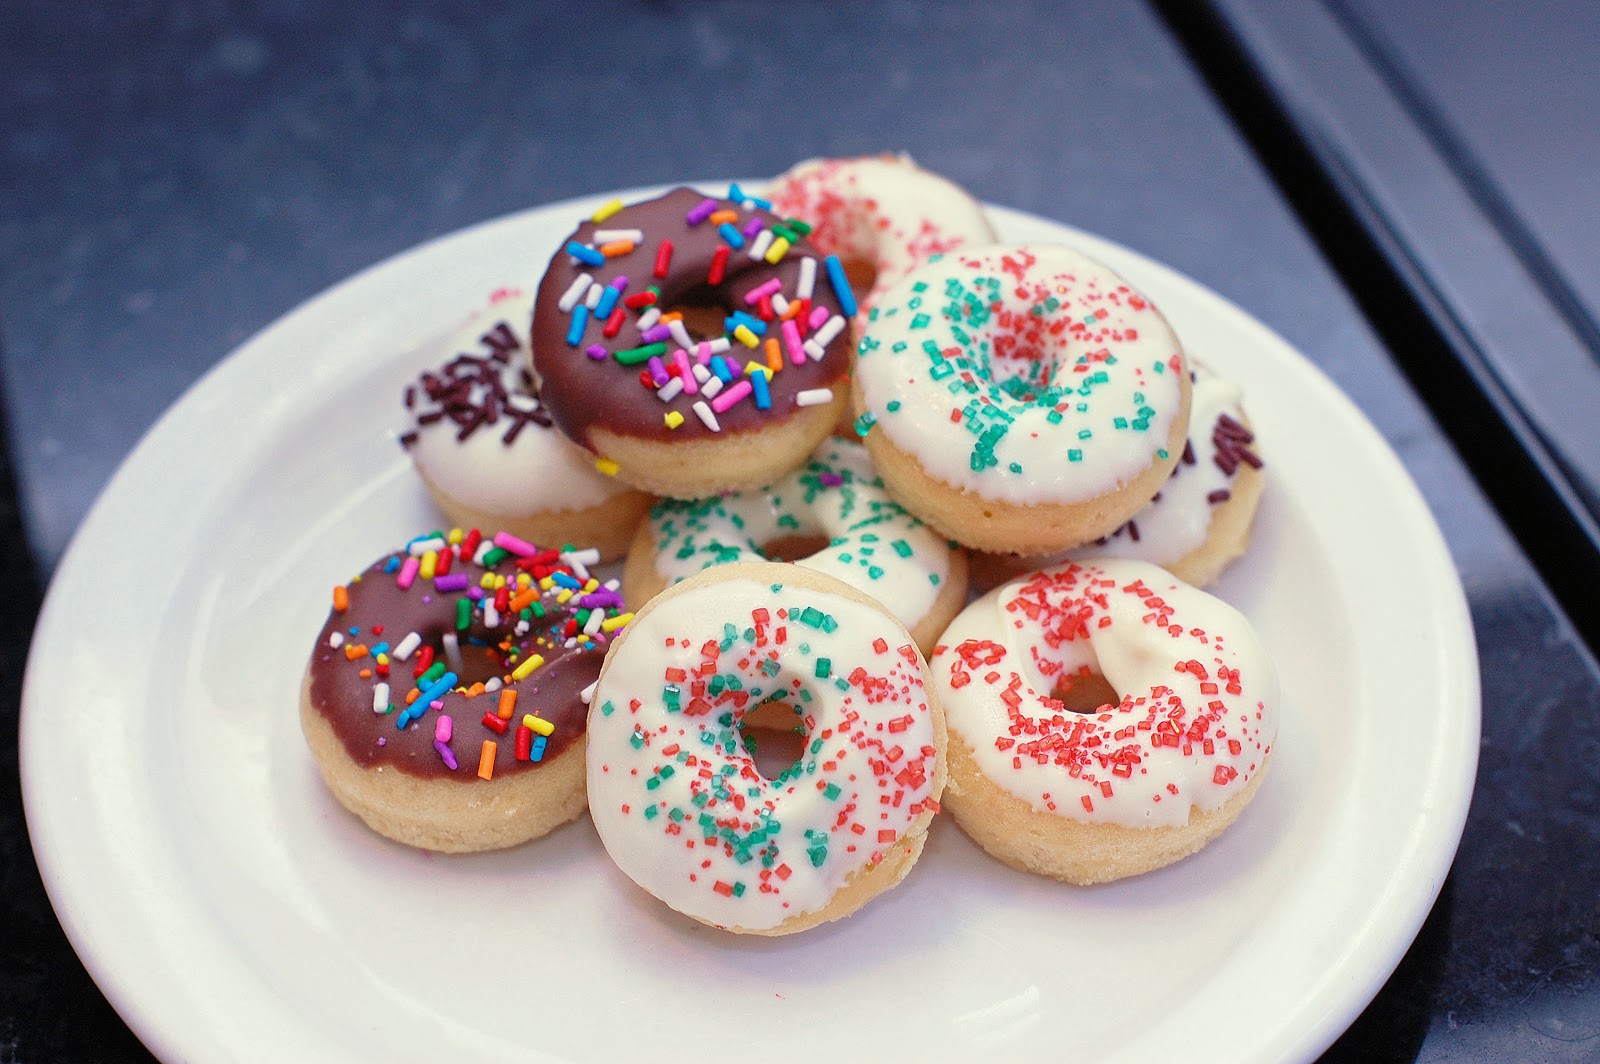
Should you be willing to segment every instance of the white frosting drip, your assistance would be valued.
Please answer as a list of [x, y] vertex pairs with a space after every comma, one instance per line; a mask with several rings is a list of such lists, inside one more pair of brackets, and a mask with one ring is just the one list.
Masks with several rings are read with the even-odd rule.
[[[766, 930], [797, 914], [820, 911], [851, 874], [880, 858], [933, 801], [935, 729], [914, 646], [878, 609], [833, 594], [737, 577], [698, 587], [636, 617], [612, 653], [593, 696], [588, 725], [588, 793], [594, 824], [613, 861], [634, 881], [676, 910], [719, 926]], [[761, 776], [737, 735], [738, 719], [779, 691], [802, 710], [809, 741], [799, 763], [775, 781]]]
[[882, 602], [907, 628], [915, 628], [932, 607], [949, 573], [950, 553], [945, 541], [898, 505], [887, 494], [863, 446], [831, 438], [817, 447], [806, 465], [764, 489], [691, 502], [663, 500], [650, 513], [656, 572], [673, 583], [710, 567], [730, 562], [764, 560], [759, 548], [779, 537], [821, 535], [832, 541], [827, 547], [795, 563], [836, 578]]
[[[552, 427], [526, 423], [508, 446], [502, 442], [510, 420], [502, 418], [500, 422], [480, 427], [462, 442], [457, 440], [458, 427], [448, 419], [416, 427], [419, 436], [409, 449], [416, 466], [431, 482], [464, 506], [508, 517], [599, 506], [629, 487], [596, 471], [593, 458]], [[502, 369], [502, 381], [508, 393], [527, 410], [538, 404], [521, 385], [520, 373], [529, 366], [528, 335], [534, 293], [502, 288], [452, 336], [443, 349], [442, 365], [460, 353], [483, 356], [491, 349], [480, 339], [502, 321], [518, 341], [517, 351]], [[418, 404], [427, 404], [418, 387]]]
[[994, 242], [997, 238], [979, 202], [954, 183], [918, 167], [907, 154], [849, 159], [815, 159], [801, 162], [776, 179], [767, 193], [780, 217], [796, 216], [816, 227], [808, 239], [823, 253], [873, 264], [877, 275], [871, 291], [857, 300], [863, 315], [898, 281], [933, 254]]
[[1181, 374], [1187, 371], [1178, 340], [1154, 306], [1106, 267], [1064, 246], [1035, 245], [973, 249], [936, 258], [901, 280], [871, 313], [855, 368], [867, 413], [898, 448], [913, 455], [928, 473], [949, 485], [1012, 504], [1075, 503], [1108, 493], [1138, 476], [1162, 456], [1175, 419], [1183, 418]]
[[[1231, 606], [1142, 561], [1108, 560], [1036, 573], [999, 587], [963, 610], [943, 636], [930, 664], [952, 736], [972, 748], [979, 768], [993, 783], [1037, 809], [1083, 821], [1102, 821], [1137, 827], [1186, 824], [1191, 805], [1210, 811], [1237, 794], [1259, 769], [1277, 735], [1279, 691], [1276, 671], [1248, 621]], [[1086, 714], [1069, 712], [1049, 696], [1063, 678], [1085, 670], [1102, 675], [1123, 698], [1121, 705]]]

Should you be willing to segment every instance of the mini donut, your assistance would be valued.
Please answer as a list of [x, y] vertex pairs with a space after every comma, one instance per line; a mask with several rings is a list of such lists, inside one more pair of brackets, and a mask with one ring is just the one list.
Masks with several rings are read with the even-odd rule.
[[557, 432], [543, 407], [529, 367], [527, 339], [533, 296], [511, 287], [493, 292], [486, 309], [473, 315], [444, 348], [451, 356], [440, 368], [426, 370], [404, 390], [404, 402], [413, 422], [400, 439], [438, 507], [456, 526], [500, 528], [526, 541], [588, 544], [600, 550], [603, 561], [622, 556], [652, 497], [597, 471], [592, 458]]
[[1163, 567], [1184, 582], [1199, 587], [1215, 582], [1225, 568], [1245, 551], [1265, 479], [1252, 432], [1243, 410], [1239, 388], [1195, 363], [1189, 432], [1180, 460], [1162, 489], [1146, 507], [1108, 536], [1060, 555], [1032, 558], [974, 552], [970, 559], [973, 584], [985, 590], [1018, 574], [1061, 564], [1065, 561], [1112, 557], [1147, 561]]
[[775, 212], [808, 220], [814, 227], [808, 238], [822, 253], [838, 255], [858, 297], [857, 324], [864, 328], [866, 314], [893, 285], [932, 255], [997, 242], [997, 237], [979, 202], [952, 181], [921, 168], [904, 153], [844, 159], [813, 159], [798, 164], [774, 180], [767, 193]]
[[[945, 784], [945, 725], [928, 688], [927, 666], [905, 629], [879, 604], [840, 581], [797, 565], [737, 563], [708, 569], [668, 589], [644, 607], [608, 655], [591, 703], [588, 754], [591, 816], [608, 853], [627, 877], [670, 907], [700, 922], [738, 933], [781, 936], [845, 916], [903, 879], [918, 858]], [[805, 733], [800, 759], [771, 779], [759, 770], [740, 732], [748, 714], [758, 709], [792, 710]]]
[[695, 501], [661, 500], [638, 529], [623, 577], [629, 600], [643, 604], [667, 586], [712, 566], [740, 561], [787, 560], [841, 580], [882, 603], [909, 630], [920, 649], [928, 650], [966, 600], [966, 556], [889, 498], [861, 445], [831, 438], [816, 448], [806, 465], [761, 489]]
[[339, 802], [382, 835], [414, 847], [447, 852], [472, 852], [512, 846], [541, 836], [580, 815], [586, 803], [584, 784], [586, 707], [582, 696], [599, 675], [604, 649], [629, 618], [616, 587], [600, 585], [585, 567], [598, 561], [596, 550], [546, 551], [504, 532], [485, 539], [476, 530], [421, 536], [334, 590], [334, 606], [317, 639], [302, 686], [302, 728], [325, 781]]
[[951, 538], [979, 550], [1031, 554], [1063, 550], [1111, 533], [1154, 496], [1179, 460], [1187, 431], [1190, 388], [1188, 366], [1178, 340], [1154, 306], [1108, 268], [1064, 246], [1034, 245], [975, 249], [934, 258], [902, 279], [871, 312], [856, 362], [854, 386], [860, 432], [889, 491], [902, 505]]
[[847, 401], [850, 336], [846, 324], [856, 307], [838, 259], [820, 255], [802, 236], [810, 227], [798, 219], [781, 220], [734, 186], [728, 199], [714, 199], [687, 187], [627, 208], [613, 202], [582, 223], [554, 256], [540, 285], [534, 305], [532, 351], [544, 402], [559, 430], [603, 460], [603, 468], [636, 487], [671, 497], [698, 498], [721, 491], [758, 487], [797, 467], [830, 430]]
[[996, 589], [964, 610], [943, 636], [930, 663], [951, 732], [951, 788], [945, 802], [961, 827], [990, 854], [1016, 868], [1079, 884], [1106, 882], [1162, 867], [1199, 850], [1232, 823], [1259, 788], [1278, 729], [1278, 678], [1250, 623], [1232, 607], [1143, 561], [1107, 560], [1032, 573]]

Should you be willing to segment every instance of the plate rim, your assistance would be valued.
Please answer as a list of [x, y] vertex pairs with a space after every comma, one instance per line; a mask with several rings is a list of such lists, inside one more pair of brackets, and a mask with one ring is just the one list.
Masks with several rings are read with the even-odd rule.
[[[93, 901], [97, 889], [73, 881], [71, 847], [57, 837], [58, 802], [71, 800], [52, 784], [37, 731], [52, 676], [38, 662], [66, 620], [65, 590], [93, 560], [88, 557], [114, 504], [135, 487], [157, 447], [214, 394], [227, 395], [230, 378], [246, 371], [258, 348], [271, 347], [276, 336], [381, 282], [381, 276], [437, 254], [454, 241], [469, 241], [481, 231], [515, 224], [531, 215], [582, 209], [615, 196], [631, 202], [673, 185], [661, 185], [570, 197], [491, 218], [405, 248], [320, 290], [240, 343], [190, 385], [145, 432], [102, 489], [63, 554], [38, 615], [24, 676], [19, 724], [19, 769], [25, 815], [32, 849], [55, 914], [87, 971], [122, 1019], [152, 1052], [166, 1060], [229, 1049], [225, 1044], [194, 1044], [194, 1034], [175, 1030], [148, 989], [149, 981], [120, 970], [110, 955], [120, 948], [94, 942], [77, 909]], [[1379, 939], [1389, 947], [1311, 1021], [1279, 1043], [1260, 1047], [1260, 1055], [1316, 1056], [1340, 1035], [1376, 995], [1411, 945], [1445, 881], [1462, 836], [1475, 780], [1481, 724], [1481, 681], [1469, 605], [1443, 534], [1413, 478], [1382, 434], [1331, 377], [1261, 321], [1225, 297], [1178, 270], [1129, 247], [1053, 219], [986, 203], [985, 210], [1016, 225], [1043, 224], [1067, 232], [1093, 255], [1106, 247], [1188, 289], [1188, 294], [1225, 313], [1233, 325], [1257, 334], [1321, 395], [1343, 406], [1344, 422], [1366, 436], [1387, 477], [1417, 512], [1407, 526], [1427, 541], [1428, 581], [1440, 584], [1435, 615], [1448, 618], [1450, 631], [1439, 633], [1472, 668], [1455, 678], [1458, 688], [1440, 698], [1470, 709], [1447, 735], [1456, 739], [1452, 754], [1441, 743], [1427, 791], [1442, 800], [1433, 813], [1444, 828], [1420, 838], [1416, 851], [1428, 859], [1401, 878], [1414, 881], [1405, 906], [1384, 906], [1363, 929], [1365, 939]], [[672, 183], [715, 189], [726, 181], [689, 181]]]

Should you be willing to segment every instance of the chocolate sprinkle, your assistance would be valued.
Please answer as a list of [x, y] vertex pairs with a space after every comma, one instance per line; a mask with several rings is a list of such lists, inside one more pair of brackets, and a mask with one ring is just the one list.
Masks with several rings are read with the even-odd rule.
[[437, 371], [423, 371], [415, 384], [405, 387], [405, 405], [408, 410], [416, 408], [419, 388], [425, 407], [414, 415], [414, 428], [400, 437], [401, 446], [408, 448], [415, 444], [420, 429], [447, 419], [457, 427], [456, 440], [466, 442], [478, 429], [508, 421], [500, 440], [509, 447], [529, 422], [544, 428], [552, 425], [527, 366], [517, 366], [515, 393], [506, 390], [506, 370], [523, 349], [509, 323], [500, 321], [479, 338], [486, 351], [482, 354], [459, 353]]

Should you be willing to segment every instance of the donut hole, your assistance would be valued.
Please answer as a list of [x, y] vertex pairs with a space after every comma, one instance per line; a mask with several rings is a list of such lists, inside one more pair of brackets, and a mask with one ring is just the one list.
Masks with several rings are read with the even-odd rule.
[[713, 339], [725, 335], [724, 320], [735, 308], [715, 287], [699, 284], [669, 299], [663, 309], [663, 314], [677, 313], [682, 318], [686, 331], [697, 341]]
[[859, 295], [871, 292], [876, 284], [878, 276], [877, 264], [868, 258], [843, 257], [841, 262], [846, 278], [853, 292]]
[[1061, 703], [1066, 711], [1083, 714], [1094, 714], [1107, 705], [1118, 705], [1123, 698], [1102, 674], [1085, 671], [1076, 675], [1065, 676], [1058, 680], [1051, 692], [1051, 698]]
[[[449, 671], [457, 675], [456, 686], [469, 688], [475, 684], [485, 683], [495, 678], [503, 678], [509, 670], [505, 666], [503, 655], [494, 647], [474, 643], [470, 633], [461, 633], [442, 627], [433, 631], [418, 630], [425, 644], [432, 647], [434, 663], [441, 664]], [[447, 651], [446, 638], [448, 634], [456, 644], [456, 652]], [[405, 675], [409, 680], [410, 670], [408, 662]]]
[[808, 737], [804, 729], [799, 727], [789, 728], [765, 727], [747, 722], [740, 725], [741, 738], [757, 769], [764, 778], [770, 781], [776, 781], [796, 767], [803, 757]]
[[811, 556], [828, 547], [832, 542], [829, 537], [816, 533], [795, 533], [774, 537], [760, 546], [759, 551], [767, 560], [777, 562], [794, 562]]

